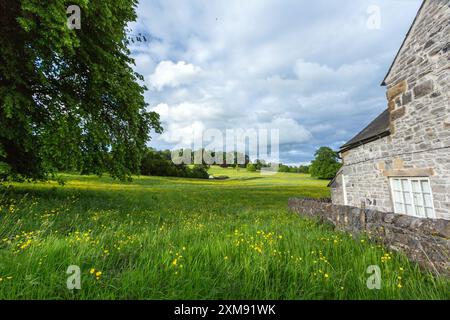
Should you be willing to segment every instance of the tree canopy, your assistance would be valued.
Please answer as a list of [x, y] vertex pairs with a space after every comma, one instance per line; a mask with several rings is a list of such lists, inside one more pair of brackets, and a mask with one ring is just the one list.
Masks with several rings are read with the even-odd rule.
[[[47, 173], [57, 170], [77, 169], [86, 173], [100, 174], [108, 171], [113, 177], [124, 178], [139, 170], [141, 159], [151, 130], [161, 132], [159, 117], [155, 112], [147, 112], [143, 94], [146, 88], [142, 84], [143, 77], [133, 71], [133, 61], [127, 46], [126, 26], [136, 19], [136, 0], [69, 1], [61, 0], [1, 0], [0, 8], [0, 168], [14, 174], [32, 178], [43, 178]], [[71, 29], [67, 26], [67, 7], [73, 3], [81, 8], [81, 30]]]
[[320, 179], [332, 179], [336, 174], [343, 164], [339, 162], [339, 158], [337, 153], [328, 147], [320, 147], [315, 153], [315, 158], [312, 162], [309, 170], [311, 175]]

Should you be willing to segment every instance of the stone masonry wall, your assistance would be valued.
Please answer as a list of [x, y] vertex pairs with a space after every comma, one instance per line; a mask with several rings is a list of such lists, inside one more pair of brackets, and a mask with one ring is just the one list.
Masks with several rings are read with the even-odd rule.
[[343, 186], [342, 173], [341, 175], [338, 171], [337, 177], [336, 175], [335, 181], [332, 187], [331, 198], [332, 203], [340, 203], [340, 201], [343, 201], [344, 197], [343, 190]]
[[[450, 154], [448, 149], [427, 150], [401, 154], [393, 147], [390, 135], [348, 151], [344, 155], [344, 166], [341, 171], [345, 178], [345, 186], [348, 205], [359, 207], [363, 202], [367, 208], [388, 212], [393, 212], [393, 205], [390, 187], [389, 178], [398, 174], [410, 176], [427, 176], [430, 180], [436, 217], [450, 220]], [[333, 203], [344, 205], [344, 201], [341, 183], [335, 185], [336, 189], [332, 191]]]
[[412, 260], [436, 274], [443, 274], [450, 275], [450, 221], [441, 219], [421, 219], [408, 216], [389, 213], [368, 209], [361, 209], [356, 207], [336, 205], [309, 199], [294, 198], [289, 200], [289, 209], [303, 216], [317, 218], [323, 222], [333, 225], [336, 229], [356, 234], [366, 233], [373, 240], [383, 244], [392, 250], [404, 253]]
[[[400, 176], [412, 176], [429, 177], [433, 195], [436, 217], [450, 220], [450, 0], [427, 0], [386, 79], [388, 106], [390, 113], [390, 136], [377, 140], [342, 153], [344, 165], [342, 173], [345, 177], [348, 205], [360, 206], [363, 201], [368, 208], [383, 211], [393, 211], [393, 206], [389, 182], [389, 177]], [[333, 194], [333, 203], [344, 204], [343, 192], [335, 187]]]

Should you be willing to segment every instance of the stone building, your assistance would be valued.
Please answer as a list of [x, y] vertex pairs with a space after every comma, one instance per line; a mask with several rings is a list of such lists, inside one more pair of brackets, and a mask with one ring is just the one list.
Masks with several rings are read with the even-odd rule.
[[425, 0], [422, 5], [382, 85], [386, 86], [388, 108], [384, 112], [340, 149], [340, 154], [343, 160], [343, 167], [331, 183], [333, 203], [374, 209], [379, 211], [392, 212], [426, 218], [450, 219], [450, 0]]

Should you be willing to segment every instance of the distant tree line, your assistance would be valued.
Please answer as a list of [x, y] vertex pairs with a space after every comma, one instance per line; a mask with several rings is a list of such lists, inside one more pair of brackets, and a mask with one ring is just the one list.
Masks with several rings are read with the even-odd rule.
[[[229, 153], [209, 151], [202, 149], [195, 151], [187, 149], [173, 151], [167, 150], [160, 151], [153, 148], [146, 148], [143, 154], [138, 168], [132, 172], [133, 174], [151, 176], [186, 177], [186, 178], [209, 179], [208, 169], [212, 165], [219, 166], [225, 168], [243, 168], [250, 172], [256, 172], [272, 166], [272, 163], [258, 159], [251, 162], [248, 155], [236, 152]], [[310, 165], [301, 165], [297, 166], [281, 164], [278, 165], [278, 172], [289, 173], [299, 173], [308, 174], [319, 179], [332, 179], [336, 174], [342, 165], [336, 152], [327, 147], [320, 147], [315, 154], [315, 158]], [[90, 170], [78, 170], [69, 166], [62, 166], [57, 168], [59, 172], [79, 172], [82, 174], [90, 174]], [[6, 179], [9, 174], [8, 169], [0, 161], [0, 181]], [[105, 163], [113, 162], [114, 158], [109, 154], [105, 159]], [[176, 156], [179, 156], [179, 160], [173, 161]]]
[[247, 171], [254, 172], [259, 171], [263, 168], [267, 168], [270, 167], [271, 164], [270, 163], [266, 163], [265, 160], [260, 160], [258, 159], [254, 161], [248, 163], [246, 167], [247, 169]]
[[207, 171], [208, 167], [207, 165], [201, 164], [190, 166], [183, 164], [175, 164], [172, 160], [172, 154], [170, 150], [158, 151], [152, 148], [148, 148], [144, 154], [141, 163], [140, 170], [140, 174], [148, 176], [182, 177], [202, 179], [208, 179], [209, 175]]
[[172, 155], [172, 159], [175, 163], [192, 164], [215, 165], [220, 166], [225, 168], [234, 167], [238, 167], [245, 168], [250, 161], [250, 157], [246, 154], [241, 153], [236, 151], [232, 152], [213, 151], [204, 149], [204, 148], [194, 151], [188, 148], [186, 149], [173, 150]]
[[235, 167], [245, 168], [250, 161], [248, 155], [236, 152], [227, 153], [223, 152], [208, 151], [204, 149], [194, 151], [190, 149], [185, 149], [172, 151], [168, 150], [159, 151], [149, 147], [144, 154], [141, 163], [140, 170], [140, 174], [151, 176], [185, 177], [190, 178], [205, 179], [209, 179], [208, 168], [212, 165], [216, 165], [224, 168]]
[[[320, 147], [315, 153], [315, 159], [311, 163], [311, 165], [289, 166], [290, 165], [279, 164], [278, 168], [278, 172], [295, 173], [309, 173], [313, 177], [320, 179], [330, 179], [334, 178], [342, 166], [338, 153], [334, 151], [328, 147]], [[271, 166], [271, 163], [267, 163], [263, 160], [255, 160], [247, 164], [247, 170], [251, 172], [259, 171], [263, 168]]]
[[305, 174], [309, 173], [309, 170], [310, 166], [306, 165], [294, 166], [290, 166], [281, 164], [279, 167], [279, 172], [294, 173], [301, 173]]
[[[309, 166], [305, 165], [295, 166], [290, 166], [282, 164], [278, 164], [278, 172], [291, 173], [309, 173]], [[248, 163], [247, 166], [247, 171], [252, 172], [260, 171], [264, 168], [266, 168], [271, 167], [272, 163], [267, 163], [263, 160], [258, 159], [253, 162]]]
[[[229, 153], [210, 151], [203, 149], [194, 151], [190, 149], [182, 149], [173, 151], [167, 150], [159, 151], [152, 148], [148, 148], [143, 157], [140, 170], [140, 174], [154, 176], [190, 177], [191, 178], [209, 178], [207, 171], [210, 166], [219, 166], [223, 168], [243, 168], [250, 172], [255, 172], [260, 171], [264, 168], [269, 168], [273, 164], [259, 159], [251, 161], [249, 155], [236, 152]], [[279, 164], [278, 168], [278, 172], [291, 173], [299, 173], [308, 174], [310, 169], [309, 165], [300, 165], [298, 166]]]

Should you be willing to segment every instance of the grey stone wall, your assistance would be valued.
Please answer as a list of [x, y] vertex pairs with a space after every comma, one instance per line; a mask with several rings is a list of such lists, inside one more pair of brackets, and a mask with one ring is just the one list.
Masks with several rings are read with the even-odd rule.
[[289, 200], [289, 209], [303, 216], [317, 218], [326, 223], [333, 225], [336, 229], [356, 234], [366, 233], [373, 241], [383, 244], [392, 250], [404, 253], [413, 261], [417, 262], [421, 266], [437, 274], [450, 275], [450, 221], [441, 219], [421, 219], [408, 216], [389, 213], [368, 209], [361, 209], [356, 207], [337, 205], [309, 199], [294, 198]]
[[[388, 136], [348, 151], [343, 155], [344, 163], [341, 174], [345, 176], [345, 186], [347, 197], [347, 205], [360, 207], [363, 201], [367, 208], [383, 211], [393, 211], [393, 205], [390, 187], [389, 178], [400, 172], [405, 175], [414, 176], [428, 176], [431, 186], [436, 217], [443, 219], [450, 219], [450, 158], [449, 149], [426, 150], [401, 153], [393, 145], [392, 138]], [[333, 203], [344, 205], [343, 187], [341, 183], [337, 183], [332, 191]], [[339, 177], [339, 181], [343, 179]]]
[[[388, 106], [390, 113], [390, 136], [372, 142], [341, 154], [345, 165], [341, 173], [345, 176], [348, 205], [360, 206], [363, 201], [368, 208], [383, 211], [393, 211], [389, 181], [389, 177], [397, 174], [429, 177], [433, 194], [436, 218], [450, 219], [450, 22], [450, 0], [427, 0], [386, 79]], [[336, 187], [332, 191], [334, 204], [344, 204], [343, 192]]]
[[344, 199], [343, 190], [343, 184], [342, 175], [340, 171], [339, 171], [336, 177], [332, 187], [333, 192], [331, 192], [331, 201], [334, 203], [338, 203]]

